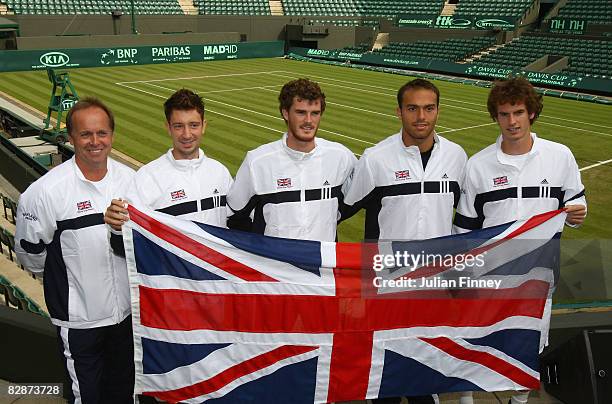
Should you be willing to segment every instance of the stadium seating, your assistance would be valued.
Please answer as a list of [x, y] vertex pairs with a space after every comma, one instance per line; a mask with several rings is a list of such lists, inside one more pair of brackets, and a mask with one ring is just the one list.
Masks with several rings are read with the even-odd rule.
[[569, 56], [569, 65], [563, 72], [582, 74], [595, 77], [608, 78], [612, 77], [612, 41], [579, 39], [564, 37], [534, 36], [523, 36], [479, 59], [477, 63], [487, 65], [500, 65], [510, 68], [522, 69], [537, 59], [546, 55]]
[[430, 58], [448, 61], [460, 61], [468, 56], [492, 45], [496, 42], [494, 37], [478, 37], [470, 39], [449, 39], [440, 42], [436, 41], [419, 41], [408, 43], [391, 43], [379, 50], [373, 52], [395, 57], [413, 57]]
[[369, 52], [371, 49], [371, 45], [366, 43], [362, 43], [356, 46], [347, 46], [343, 48], [339, 49], [339, 50], [344, 52], [361, 53]]
[[[129, 13], [131, 9], [131, 2], [128, 0], [1, 0], [7, 5], [9, 10], [12, 10], [16, 14], [60, 15], [64, 14], [109, 14], [113, 11], [117, 10], [125, 13]], [[184, 14], [177, 0], [134, 0], [134, 7], [135, 13], [140, 14], [157, 15]]]
[[439, 14], [445, 2], [441, 0], [282, 0], [283, 6], [285, 11], [285, 15], [316, 15], [339, 16], [379, 16], [392, 18], [399, 14]]
[[462, 0], [458, 3], [454, 16], [490, 16], [503, 16], [507, 17], [523, 15], [526, 10], [533, 4], [534, 0]]
[[0, 293], [4, 298], [4, 302], [6, 306], [12, 306], [15, 308], [22, 310], [26, 310], [44, 317], [49, 318], [48, 314], [34, 301], [30, 298], [17, 286], [11, 283], [8, 279], [1, 275], [0, 276]]
[[3, 208], [4, 212], [4, 216], [6, 220], [13, 224], [15, 224], [15, 216], [17, 208], [17, 204], [11, 198], [0, 193], [0, 197], [2, 200]]
[[9, 257], [12, 262], [13, 260], [13, 255], [15, 246], [14, 235], [2, 227], [0, 227], [0, 246], [2, 250], [2, 253], [4, 253], [4, 244], [7, 248]]
[[199, 8], [199, 14], [220, 15], [272, 15], [268, 0], [194, 0], [194, 5]]
[[584, 19], [589, 21], [589, 23], [612, 24], [612, 8], [610, 4], [610, 0], [569, 0], [564, 6], [560, 8], [558, 16], [565, 18], [571, 18]]

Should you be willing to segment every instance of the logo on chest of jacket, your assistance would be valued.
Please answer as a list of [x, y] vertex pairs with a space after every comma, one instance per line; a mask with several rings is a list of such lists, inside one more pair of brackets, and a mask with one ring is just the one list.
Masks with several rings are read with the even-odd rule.
[[507, 176], [501, 176], [493, 179], [493, 185], [494, 187], [508, 185], [509, 183]]
[[283, 178], [281, 179], [277, 179], [277, 189], [283, 189], [290, 188], [292, 187], [292, 183], [291, 178]]
[[86, 201], [77, 202], [77, 213], [93, 210], [93, 208], [90, 200], [86, 200]]
[[186, 198], [186, 194], [183, 188], [182, 190], [172, 191], [170, 194], [172, 202], [173, 201], [184, 199]]
[[410, 177], [409, 170], [402, 170], [398, 171], [395, 171], [395, 179], [396, 181], [400, 181], [410, 179]]

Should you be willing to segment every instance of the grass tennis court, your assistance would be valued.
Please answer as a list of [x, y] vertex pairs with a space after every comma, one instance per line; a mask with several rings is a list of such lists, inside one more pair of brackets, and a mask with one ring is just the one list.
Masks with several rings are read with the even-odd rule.
[[[116, 129], [115, 148], [143, 162], [148, 162], [167, 150], [171, 143], [165, 131], [162, 103], [175, 90], [184, 87], [198, 91], [206, 100], [208, 127], [204, 140], [204, 150], [209, 156], [222, 161], [234, 175], [246, 152], [264, 143], [278, 139], [286, 127], [279, 113], [277, 97], [282, 84], [297, 77], [308, 77], [319, 82], [327, 96], [327, 105], [318, 136], [342, 143], [359, 156], [365, 148], [400, 130], [401, 125], [395, 115], [396, 91], [410, 77], [376, 72], [281, 59], [250, 59], [250, 60], [83, 69], [71, 70], [71, 78], [80, 96], [95, 95], [106, 101], [116, 114]], [[564, 238], [612, 239], [612, 214], [610, 210], [612, 170], [612, 110], [610, 106], [545, 97], [543, 114], [534, 127], [539, 136], [566, 144], [573, 152], [581, 169], [589, 206], [589, 214], [585, 224], [580, 230], [566, 229]], [[494, 141], [499, 131], [488, 115], [485, 105], [488, 89], [440, 81], [435, 84], [441, 89], [440, 114], [437, 127], [438, 133], [460, 144], [470, 156]], [[49, 100], [50, 84], [44, 71], [0, 74], [0, 89], [44, 112]], [[363, 234], [363, 215], [358, 215], [340, 226], [340, 239], [344, 241], [359, 241]]]

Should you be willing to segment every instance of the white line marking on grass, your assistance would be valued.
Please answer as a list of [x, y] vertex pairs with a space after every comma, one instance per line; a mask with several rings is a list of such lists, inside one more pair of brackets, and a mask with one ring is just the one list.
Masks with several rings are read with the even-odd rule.
[[184, 80], [188, 80], [206, 78], [229, 77], [237, 76], [241, 76], [263, 74], [271, 74], [283, 71], [265, 71], [263, 72], [258, 72], [236, 73], [229, 74], [211, 75], [197, 76], [174, 78], [160, 79], [142, 80], [132, 81], [116, 82], [115, 84], [121, 85], [122, 84], [142, 83], [155, 82], [173, 81]]
[[[256, 111], [224, 102], [216, 100], [209, 98], [203, 98], [207, 101], [224, 105], [233, 108], [245, 111], [264, 116], [279, 120], [284, 120], [280, 117]], [[319, 127], [318, 131], [332, 134], [336, 136], [345, 138], [371, 145], [375, 145], [375, 143], [356, 138], [336, 132], [320, 128]], [[175, 92], [175, 90], [165, 87], [154, 84], [149, 83], [145, 83], [145, 84], [169, 91]]]
[[[357, 110], [365, 112], [379, 115], [396, 119], [398, 119], [396, 115], [389, 114], [356, 107], [351, 106], [343, 104], [333, 102], [325, 100], [327, 104], [334, 105], [346, 108], [351, 109]], [[446, 129], [451, 129], [453, 128], [446, 127], [439, 125], [436, 126]], [[264, 89], [263, 90], [272, 92], [276, 92], [274, 90]]]
[[454, 129], [438, 132], [436, 133], [440, 134], [452, 132], [455, 132], [469, 129], [481, 127], [485, 126], [494, 125], [497, 123], [495, 122], [491, 122], [489, 123], [488, 123], [477, 125]]
[[[339, 87], [346, 88], [353, 90], [381, 95], [387, 96], [391, 96], [395, 97], [397, 94], [385, 93], [376, 91], [353, 87], [348, 87], [345, 85], [336, 84], [332, 83], [328, 83], [320, 81], [319, 83], [325, 84], [327, 85]], [[440, 105], [448, 107], [457, 109], [466, 110], [479, 113], [488, 114], [488, 112], [483, 111], [470, 108], [462, 107], [450, 104], [440, 103]], [[289, 76], [276, 73], [270, 73], [273, 75], [277, 76], [290, 77], [294, 76]], [[384, 88], [372, 86], [373, 87], [381, 89], [386, 89]], [[358, 84], [359, 83], [347, 82], [348, 83]], [[341, 81], [340, 79], [335, 81]], [[316, 75], [312, 77], [317, 77]], [[328, 78], [323, 78], [326, 80]]]
[[587, 166], [579, 169], [579, 171], [585, 171], [595, 167], [610, 163], [611, 161], [612, 163], [612, 159], [604, 161], [601, 161], [598, 163]]
[[271, 87], [277, 88], [280, 85], [270, 85], [268, 86], [264, 86], [250, 87], [231, 89], [219, 90], [207, 91], [203, 91], [197, 90], [198, 94], [203, 95], [214, 93], [230, 92], [239, 91], [258, 89], [261, 89], [266, 90]]
[[[550, 123], [551, 122], [537, 121], [540, 123], [574, 130], [583, 131], [589, 133], [612, 137], [612, 134], [604, 133], [586, 129], [578, 128], [567, 126]], [[453, 108], [471, 111], [486, 114], [488, 114], [488, 112], [481, 111], [469, 108], [461, 107], [448, 104], [440, 103], [441, 105]], [[373, 93], [377, 94], [390, 96], [390, 94], [382, 93], [374, 91], [356, 88], [351, 88], [351, 89], [369, 93]], [[350, 88], [348, 87], [329, 83], [325, 83], [321, 82], [321, 83], [329, 85], [342, 87], [345, 88]], [[274, 75], [279, 75], [275, 73]]]
[[[236, 120], [252, 125], [266, 129], [272, 131], [279, 133], [284, 133], [284, 131], [272, 128], [259, 124], [251, 122], [246, 120], [222, 113], [207, 108], [206, 111], [209, 112]], [[165, 99], [168, 97], [161, 95], [157, 94], [144, 90], [133, 87], [123, 83], [115, 83], [121, 86], [126, 87], [133, 90], [148, 94], [160, 98]]]
[[562, 125], [541, 121], [537, 121], [538, 123], [548, 125], [559, 127], [561, 127], [567, 129], [575, 130], [589, 133], [602, 135], [605, 136], [612, 137], [612, 134], [594, 131], [589, 129], [578, 128]]
[[[360, 85], [363, 86], [385, 90], [393, 91], [397, 92], [397, 90], [392, 89], [384, 87], [378, 86], [355, 82], [345, 80], [335, 79], [323, 76], [309, 75], [311, 77], [322, 78], [328, 80]], [[546, 115], [542, 115], [539, 117], [555, 119], [598, 127], [600, 127], [608, 129], [612, 129], [612, 127], [600, 124], [597, 124], [568, 119], [554, 116]], [[446, 100], [471, 105], [482, 106], [482, 104], [478, 103], [460, 100], [451, 98], [441, 97]], [[279, 71], [285, 73], [292, 73], [287, 71]], [[294, 76], [284, 76], [287, 77], [296, 77]], [[447, 104], [440, 104], [443, 105], [449, 105]]]
[[[212, 113], [226, 117], [235, 120], [259, 127], [282, 134], [284, 131], [272, 128], [259, 124], [252, 122], [239, 118], [226, 114], [215, 111], [208, 108], [207, 107], [207, 111]], [[114, 83], [127, 88], [154, 96], [159, 98], [166, 99], [167, 97], [144, 90], [133, 87], [128, 85], [124, 83]], [[318, 130], [337, 135], [338, 136], [345, 137], [353, 139], [351, 137], [334, 132], [321, 129]], [[360, 157], [362, 155], [353, 152], [356, 156]], [[359, 140], [365, 143], [373, 144], [375, 143], [365, 142], [367, 141]], [[358, 140], [357, 138], [353, 140]], [[217, 102], [212, 100], [210, 101]]]

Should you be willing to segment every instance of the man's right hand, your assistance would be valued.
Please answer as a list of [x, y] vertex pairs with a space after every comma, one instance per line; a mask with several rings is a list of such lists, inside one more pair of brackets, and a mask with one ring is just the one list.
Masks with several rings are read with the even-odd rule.
[[127, 203], [125, 200], [117, 199], [113, 199], [110, 206], [106, 210], [104, 217], [105, 223], [112, 227], [115, 231], [121, 231], [122, 224], [129, 220], [128, 212], [127, 207]]

